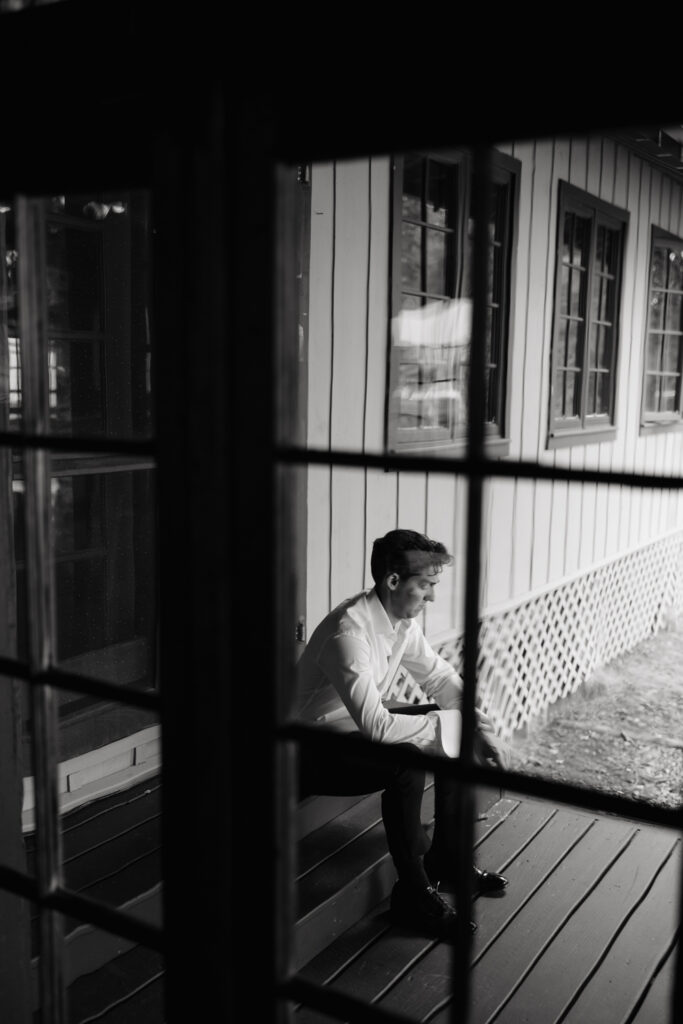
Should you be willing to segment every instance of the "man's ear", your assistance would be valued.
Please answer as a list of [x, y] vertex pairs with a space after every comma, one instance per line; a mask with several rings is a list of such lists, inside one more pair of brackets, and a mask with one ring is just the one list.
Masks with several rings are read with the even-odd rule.
[[395, 572], [390, 574], [386, 578], [386, 582], [389, 589], [394, 590], [396, 589], [400, 581], [400, 578], [398, 573]]

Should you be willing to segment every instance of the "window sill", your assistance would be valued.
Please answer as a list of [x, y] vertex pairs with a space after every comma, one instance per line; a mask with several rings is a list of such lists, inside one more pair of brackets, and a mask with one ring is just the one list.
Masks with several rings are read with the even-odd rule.
[[578, 431], [574, 431], [549, 435], [547, 440], [546, 449], [551, 450], [566, 447], [583, 445], [581, 446], [615, 440], [617, 432], [616, 427], [611, 427], [605, 428], [589, 429]]
[[[446, 458], [465, 458], [467, 454], [467, 442], [466, 437], [454, 442], [442, 443], [435, 442], [431, 444], [426, 443], [413, 445], [407, 444], [397, 445], [388, 449], [390, 454], [399, 456], [404, 455], [408, 456], [419, 455], [434, 457], [442, 456]], [[484, 439], [484, 453], [487, 458], [499, 458], [507, 456], [510, 450], [510, 438], [491, 437]]]
[[677, 417], [675, 420], [649, 421], [641, 422], [639, 432], [639, 436], [646, 436], [660, 433], [679, 432], [683, 431], [683, 419]]

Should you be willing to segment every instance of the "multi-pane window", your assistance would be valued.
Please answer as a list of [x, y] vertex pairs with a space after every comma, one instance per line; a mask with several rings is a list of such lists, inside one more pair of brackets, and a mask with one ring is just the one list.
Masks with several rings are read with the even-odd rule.
[[614, 402], [617, 359], [622, 257], [628, 213], [562, 182], [560, 190], [550, 413], [550, 437], [552, 441], [570, 440], [577, 435], [585, 442], [585, 434], [611, 432], [614, 426]]
[[654, 227], [652, 233], [649, 285], [649, 294], [642, 415], [643, 423], [651, 426], [678, 423], [681, 419], [681, 379], [683, 348], [683, 240]]
[[[467, 394], [472, 313], [472, 247], [474, 232], [470, 162], [465, 151], [442, 154], [409, 153], [394, 161], [394, 219], [392, 280], [391, 363], [387, 434], [389, 449], [452, 448], [465, 439], [467, 420]], [[518, 166], [514, 160], [495, 153], [489, 203], [489, 272], [487, 297], [485, 434], [490, 441], [505, 437], [505, 394], [509, 296], [515, 201]]]

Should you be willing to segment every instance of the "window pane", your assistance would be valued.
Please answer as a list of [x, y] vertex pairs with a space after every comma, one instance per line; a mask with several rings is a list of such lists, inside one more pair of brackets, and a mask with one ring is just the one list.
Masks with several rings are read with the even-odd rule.
[[[44, 246], [37, 241], [30, 251], [15, 258], [25, 260], [34, 290], [45, 297], [47, 325], [38, 320], [35, 339], [47, 374], [48, 410], [33, 410], [33, 417], [46, 412], [50, 430], [55, 433], [93, 436], [148, 437], [152, 431], [151, 273], [150, 260], [152, 234], [149, 197], [144, 192], [128, 192], [110, 196], [56, 196], [34, 201], [27, 209], [33, 228], [42, 234]], [[21, 372], [25, 363], [16, 327], [10, 332], [9, 357], [12, 367], [10, 386], [13, 417], [18, 426], [24, 400]]]
[[555, 386], [553, 390], [553, 418], [559, 419], [572, 417], [577, 415], [576, 403], [577, 393], [577, 382], [578, 374], [573, 371], [557, 371], [555, 379]]
[[667, 250], [668, 268], [668, 288], [680, 290], [683, 289], [683, 250], [671, 248]]
[[663, 322], [663, 315], [665, 300], [665, 293], [657, 291], [652, 291], [650, 297], [650, 330], [656, 330], [661, 329]]
[[36, 872], [32, 833], [35, 827], [33, 814], [34, 796], [32, 781], [33, 769], [33, 752], [32, 739], [27, 723], [31, 690], [31, 683], [0, 675], [0, 713], [4, 727], [3, 735], [5, 744], [12, 737], [12, 757], [7, 746], [3, 760], [3, 776], [0, 782], [3, 798], [0, 802], [0, 866], [8, 867], [33, 876]]
[[610, 370], [612, 359], [612, 346], [613, 330], [611, 327], [601, 326], [597, 330], [597, 336], [598, 340], [597, 349], [597, 360], [595, 365], [601, 369]]
[[18, 303], [18, 256], [16, 243], [14, 210], [10, 203], [0, 202], [0, 347], [0, 401], [0, 429], [7, 430], [20, 428], [22, 411], [21, 402], [21, 348], [19, 340]]
[[647, 370], [659, 370], [661, 366], [663, 342], [663, 336], [658, 334], [650, 334], [648, 338], [647, 353]]
[[161, 756], [159, 719], [156, 713], [96, 700], [73, 691], [58, 691], [59, 738], [58, 747], [60, 789], [59, 804], [65, 886], [69, 889], [148, 920], [161, 922]]
[[447, 269], [447, 254], [450, 237], [441, 232], [427, 231], [427, 291], [433, 295], [446, 295], [453, 291], [448, 280]]
[[77, 342], [63, 342], [51, 340], [48, 351], [48, 395], [50, 420], [55, 433], [94, 435], [103, 434], [105, 427], [105, 414], [103, 390], [103, 369], [101, 355], [101, 343], [97, 341]]
[[570, 311], [570, 287], [571, 271], [568, 265], [563, 264], [560, 272], [561, 276], [560, 285], [560, 312], [562, 316], [568, 315]]
[[662, 364], [662, 368], [665, 372], [672, 373], [678, 372], [679, 368], [679, 360], [681, 344], [683, 341], [682, 337], [668, 336], [664, 340]]
[[665, 412], [673, 412], [677, 411], [678, 376], [666, 375], [661, 376], [661, 402], [660, 411]]
[[68, 1021], [72, 1024], [84, 1024], [88, 1021], [115, 1024], [142, 1022], [146, 1024], [161, 1024], [166, 1018], [164, 1003], [164, 981], [165, 961], [163, 955], [155, 950], [93, 926], [76, 927], [78, 923], [64, 916], [64, 970]]
[[417, 220], [422, 219], [422, 204], [424, 169], [424, 158], [408, 154], [404, 157], [403, 168], [403, 189], [402, 208], [404, 216]]
[[579, 348], [584, 326], [574, 321], [568, 321], [566, 327], [565, 350], [565, 358], [564, 365], [568, 367], [576, 367], [580, 365], [580, 353]]
[[442, 163], [434, 160], [428, 160], [428, 186], [426, 208], [427, 221], [432, 224], [451, 227], [455, 224], [456, 214], [456, 199], [457, 169], [454, 165]]
[[590, 242], [591, 224], [590, 219], [574, 216], [571, 262], [576, 266], [586, 268], [588, 264]]
[[465, 300], [448, 302], [432, 302], [418, 309], [405, 310], [393, 321], [394, 352], [397, 363], [397, 385], [392, 397], [397, 427], [427, 430], [438, 428], [450, 430], [452, 425], [466, 422], [467, 367], [471, 322], [471, 306]]
[[659, 412], [659, 384], [660, 380], [659, 376], [652, 374], [647, 374], [645, 381], [645, 400], [644, 398], [645, 409], [649, 412]]
[[85, 220], [82, 226], [76, 227], [55, 219], [47, 212], [46, 221], [46, 269], [48, 322], [51, 328], [59, 328], [67, 331], [100, 332], [103, 328], [103, 289], [102, 260], [103, 234], [95, 226], [94, 217], [92, 229]]
[[26, 592], [25, 587], [25, 485], [22, 453], [0, 446], [0, 515], [2, 522], [0, 539], [0, 656], [26, 658], [25, 605]]
[[423, 229], [408, 223], [402, 223], [402, 245], [401, 254], [402, 282], [403, 286], [411, 289], [422, 290], [422, 277], [421, 273], [422, 263], [422, 239]]
[[56, 632], [55, 647], [58, 664], [71, 671], [135, 687], [155, 685], [154, 632], [154, 482], [152, 469], [125, 469], [125, 464], [81, 458], [60, 459], [54, 455], [52, 462], [51, 490], [52, 504], [52, 543]]
[[[8, 1024], [17, 1020], [24, 1024], [31, 1021], [35, 1024], [43, 1024], [41, 1017], [41, 999], [39, 978], [40, 970], [40, 952], [37, 928], [32, 928], [32, 921], [37, 919], [37, 905], [6, 890], [0, 890], [0, 938], [3, 948], [10, 954], [3, 957], [3, 963], [0, 967], [0, 989], [3, 995], [2, 1012], [3, 1020]], [[16, 1017], [13, 1010], [17, 1011]]]
[[596, 401], [595, 410], [596, 414], [610, 414], [610, 373], [596, 373], [597, 384], [596, 389]]
[[570, 314], [575, 317], [583, 318], [585, 315], [585, 285], [586, 277], [585, 272], [576, 268], [571, 271], [570, 289]]
[[653, 252], [652, 260], [651, 283], [654, 288], [664, 288], [667, 284], [667, 249], [660, 246], [655, 246]]
[[402, 309], [418, 309], [422, 304], [422, 300], [420, 296], [407, 294], [403, 294], [401, 298], [401, 303]]
[[683, 328], [681, 317], [683, 294], [669, 293], [667, 296], [665, 322], [665, 329], [670, 330], [681, 331]]

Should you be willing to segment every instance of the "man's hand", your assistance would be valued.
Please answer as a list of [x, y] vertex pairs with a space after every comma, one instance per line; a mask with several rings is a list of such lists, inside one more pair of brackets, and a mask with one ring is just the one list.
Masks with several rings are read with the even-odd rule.
[[496, 735], [492, 721], [482, 712], [476, 709], [477, 726], [474, 738], [474, 755], [485, 763], [490, 763], [502, 769], [509, 769], [511, 759], [509, 746]]

